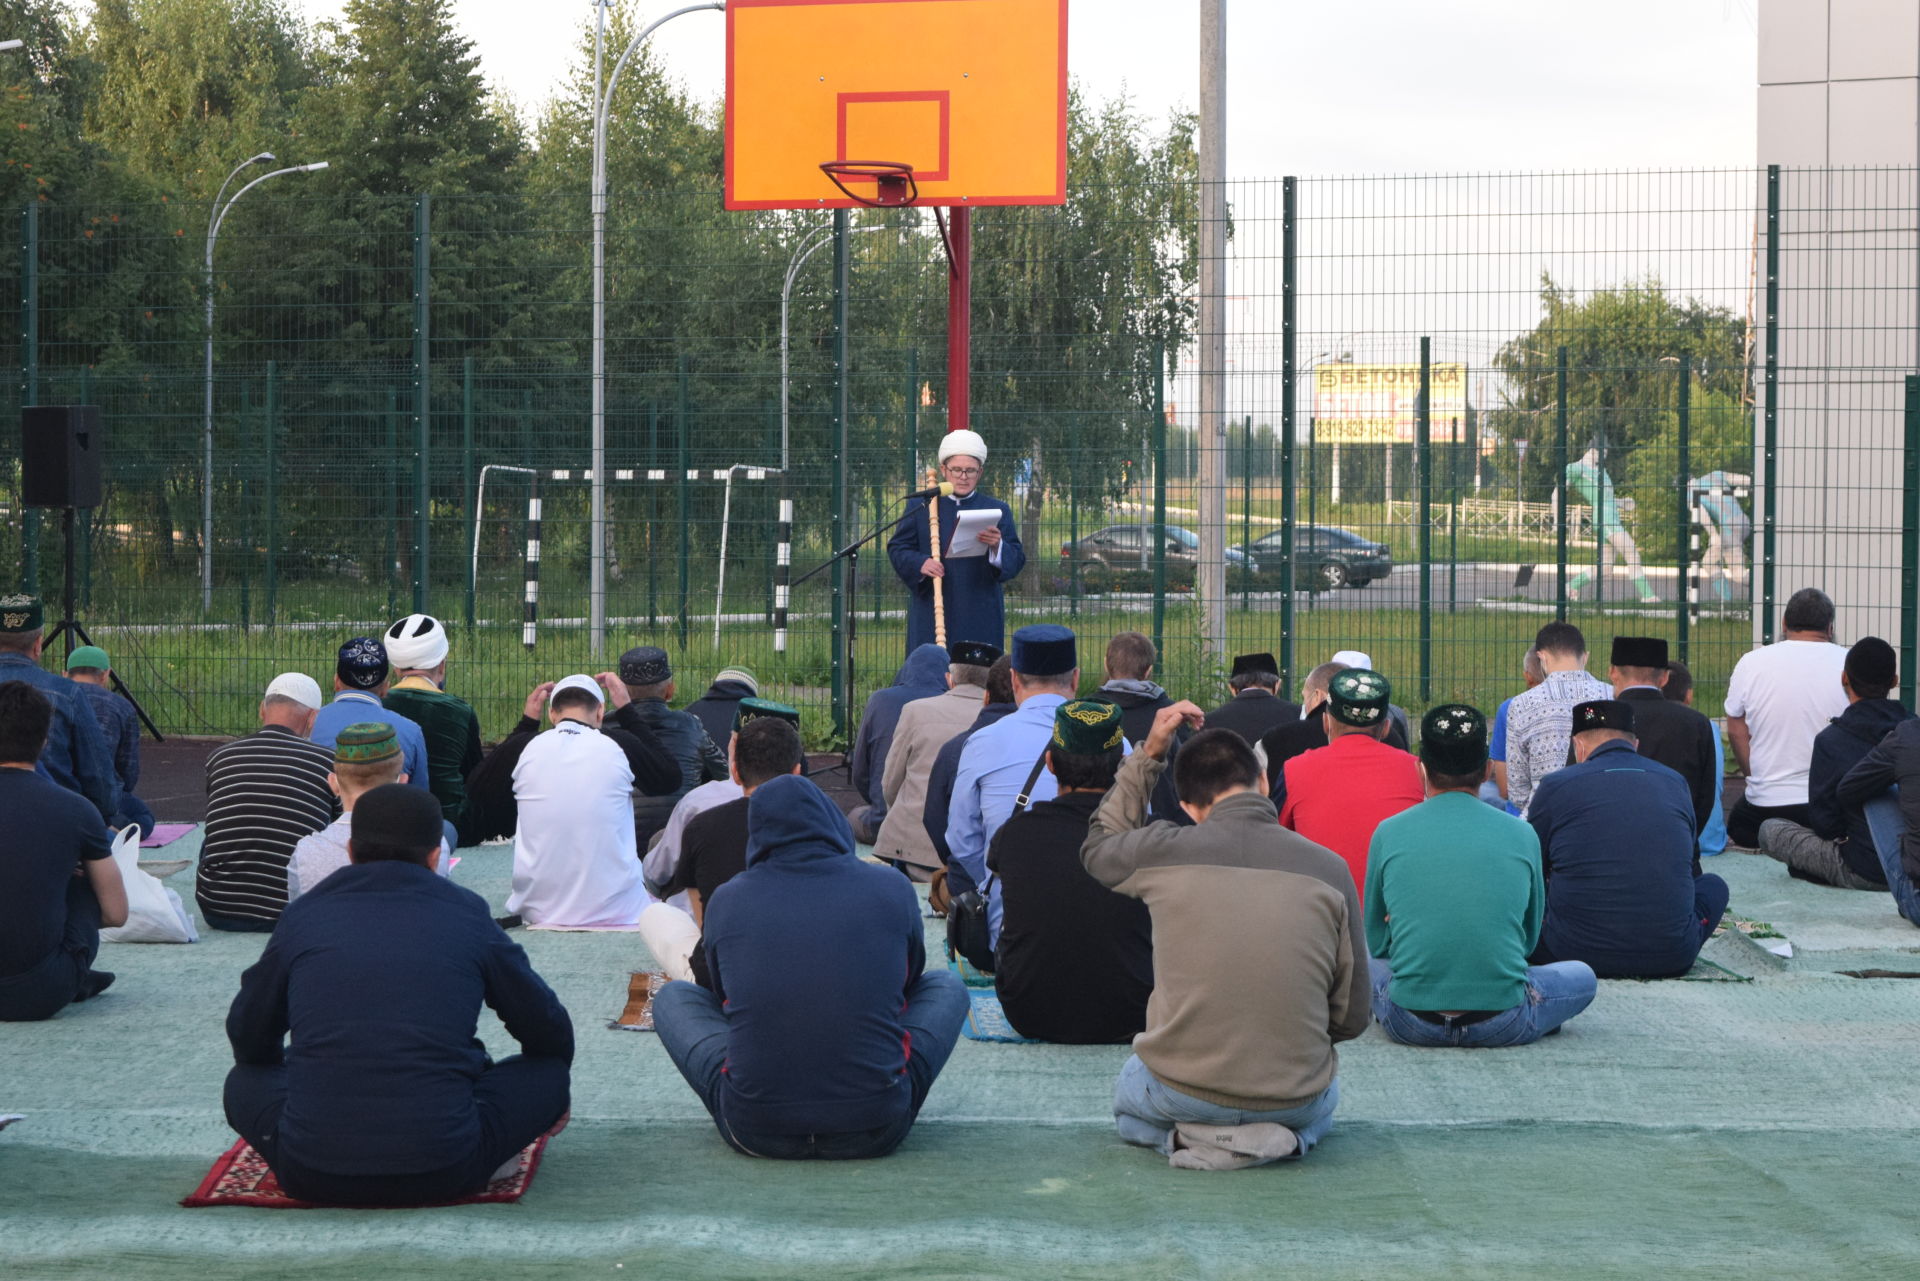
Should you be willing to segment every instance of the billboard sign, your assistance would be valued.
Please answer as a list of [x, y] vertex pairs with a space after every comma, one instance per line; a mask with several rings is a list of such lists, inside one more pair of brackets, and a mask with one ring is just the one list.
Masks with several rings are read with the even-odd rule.
[[[1413, 443], [1416, 437], [1415, 421], [1421, 373], [1419, 364], [1368, 364], [1336, 363], [1317, 365], [1314, 370], [1314, 435], [1322, 443]], [[1440, 444], [1466, 438], [1466, 365], [1458, 363], [1436, 363], [1429, 366], [1431, 391], [1430, 440]]]

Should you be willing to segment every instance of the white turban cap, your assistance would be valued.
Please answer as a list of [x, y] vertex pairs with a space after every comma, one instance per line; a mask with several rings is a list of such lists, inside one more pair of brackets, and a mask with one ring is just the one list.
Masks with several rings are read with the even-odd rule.
[[384, 642], [391, 667], [396, 670], [414, 669], [425, 670], [435, 668], [448, 656], [449, 644], [444, 627], [429, 614], [412, 614], [392, 625], [385, 634]]
[[1365, 652], [1354, 650], [1342, 650], [1333, 655], [1330, 661], [1341, 664], [1349, 668], [1364, 669], [1372, 670], [1372, 662], [1369, 656]]
[[987, 445], [979, 434], [968, 428], [949, 432], [943, 436], [937, 452], [938, 463], [943, 464], [951, 457], [962, 456], [976, 458], [984, 467], [988, 454]]

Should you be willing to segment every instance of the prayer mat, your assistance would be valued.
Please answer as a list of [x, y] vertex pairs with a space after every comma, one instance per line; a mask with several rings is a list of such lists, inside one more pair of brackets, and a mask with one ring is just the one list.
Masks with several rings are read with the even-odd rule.
[[537, 924], [524, 926], [531, 931], [566, 932], [604, 932], [639, 933], [640, 927], [636, 924], [614, 925], [577, 925]]
[[654, 997], [669, 980], [665, 973], [657, 971], [635, 971], [630, 974], [627, 1001], [620, 1016], [607, 1024], [609, 1029], [649, 1032], [654, 1031], [652, 1003]]
[[965, 1036], [975, 1041], [1022, 1044], [1038, 1043], [1033, 1039], [1019, 1035], [1008, 1021], [1000, 1001], [993, 991], [970, 987], [968, 994], [970, 1004], [967, 1018], [962, 1029]]
[[1747, 983], [1753, 979], [1702, 957], [1697, 958], [1693, 966], [1686, 974], [1678, 976], [1681, 981]]
[[198, 825], [193, 823], [157, 823], [151, 835], [140, 842], [141, 848], [160, 848], [172, 843], [195, 830]]
[[[283, 1192], [268, 1165], [246, 1140], [240, 1140], [214, 1163], [212, 1169], [193, 1194], [179, 1202], [184, 1208], [236, 1205], [273, 1209], [346, 1208], [320, 1205], [295, 1199]], [[507, 1203], [519, 1201], [531, 1185], [549, 1138], [543, 1135], [519, 1153], [509, 1174], [494, 1179], [481, 1193], [439, 1205]], [[433, 1208], [423, 1207], [375, 1207], [378, 1208]]]
[[994, 977], [977, 969], [964, 958], [950, 951], [948, 959], [948, 968], [960, 977], [970, 989], [979, 988], [993, 989], [995, 985]]

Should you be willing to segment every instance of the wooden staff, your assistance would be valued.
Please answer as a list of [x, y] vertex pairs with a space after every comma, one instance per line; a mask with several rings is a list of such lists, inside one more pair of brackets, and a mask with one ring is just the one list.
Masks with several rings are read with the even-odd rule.
[[[943, 587], [945, 582], [942, 577], [934, 577], [932, 581], [936, 636], [935, 643], [943, 647], [947, 646]], [[937, 494], [928, 499], [927, 509], [929, 520], [930, 543], [932, 558], [937, 562], [943, 563], [937, 505], [939, 500]], [[937, 479], [929, 483], [937, 483]]]

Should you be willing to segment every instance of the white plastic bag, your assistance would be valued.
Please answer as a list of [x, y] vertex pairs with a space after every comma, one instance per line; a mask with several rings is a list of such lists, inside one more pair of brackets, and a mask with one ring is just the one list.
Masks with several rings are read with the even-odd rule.
[[128, 917], [124, 926], [102, 929], [101, 942], [126, 943], [193, 943], [198, 939], [196, 927], [178, 894], [139, 866], [140, 831], [137, 825], [127, 825], [115, 838], [112, 855], [120, 871], [128, 899]]

